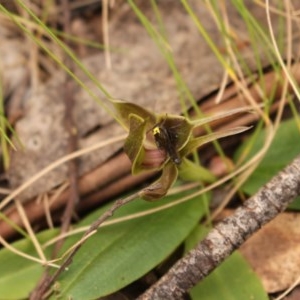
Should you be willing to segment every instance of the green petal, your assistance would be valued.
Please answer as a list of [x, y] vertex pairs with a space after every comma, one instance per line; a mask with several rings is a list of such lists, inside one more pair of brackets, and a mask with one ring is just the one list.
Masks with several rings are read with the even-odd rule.
[[123, 127], [128, 130], [130, 125], [129, 116], [132, 115], [136, 115], [145, 120], [147, 124], [146, 129], [148, 130], [154, 127], [157, 122], [157, 120], [156, 115], [142, 107], [133, 103], [128, 102], [121, 100], [112, 100], [112, 102], [116, 111], [117, 115], [119, 118], [121, 122]]
[[222, 118], [228, 117], [234, 114], [246, 112], [251, 112], [252, 109], [253, 111], [253, 107], [249, 107], [249, 106], [247, 107], [237, 108], [211, 116], [198, 119], [190, 121], [193, 126], [196, 127], [203, 126], [203, 125]]
[[167, 193], [169, 189], [176, 180], [177, 179], [178, 171], [175, 165], [171, 162], [170, 162], [165, 165], [161, 177], [146, 188], [143, 189], [140, 193], [140, 197], [148, 201], [153, 201], [158, 200], [165, 196]]
[[182, 158], [182, 163], [178, 166], [179, 176], [182, 179], [186, 181], [196, 181], [212, 183], [212, 182], [216, 181], [216, 177], [207, 169], [198, 164], [197, 164], [186, 158]]
[[213, 133], [203, 136], [196, 138], [191, 138], [184, 148], [180, 151], [180, 156], [182, 157], [186, 156], [191, 153], [195, 150], [202, 145], [220, 138], [229, 136], [237, 134], [245, 131], [251, 128], [252, 127], [237, 127], [235, 128], [234, 128], [223, 131]]

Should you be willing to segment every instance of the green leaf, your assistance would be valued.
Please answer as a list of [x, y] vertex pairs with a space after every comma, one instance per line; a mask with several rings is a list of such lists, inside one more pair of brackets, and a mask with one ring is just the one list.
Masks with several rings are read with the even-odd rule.
[[[191, 298], [197, 300], [199, 299], [204, 300], [239, 300], [243, 299], [256, 300], [267, 300], [268, 298], [259, 279], [250, 266], [240, 253], [237, 250], [209, 275], [191, 290], [190, 293]], [[197, 243], [205, 237], [209, 230], [208, 228], [201, 225], [196, 227], [189, 236], [186, 242], [186, 248], [189, 250], [194, 247]]]
[[192, 299], [199, 300], [197, 299], [206, 300], [242, 300], [265, 300], [269, 299], [259, 279], [246, 261], [238, 251], [236, 251], [200, 283], [191, 290], [190, 293]]
[[182, 162], [178, 168], [179, 172], [179, 176], [182, 180], [189, 181], [197, 181], [209, 183], [210, 182], [214, 182], [217, 178], [207, 169], [198, 164], [197, 164], [186, 158], [182, 158]]
[[[76, 255], [72, 264], [66, 272], [59, 278], [60, 296], [64, 299], [95, 299], [117, 291], [145, 274], [162, 261], [176, 249], [193, 228], [204, 213], [204, 203], [198, 198], [143, 217], [101, 228], [97, 234], [87, 241]], [[179, 198], [179, 195], [175, 195], [159, 202], [151, 203], [140, 200], [132, 203], [124, 207], [118, 212], [117, 216], [122, 216], [144, 211], [148, 209], [157, 208]], [[93, 214], [94, 217], [99, 214]]]
[[[0, 264], [1, 268], [0, 277], [0, 300], [14, 300], [27, 298], [31, 290], [35, 287], [43, 272], [44, 268], [39, 264], [19, 256], [6, 249], [2, 249], [0, 252]], [[21, 251], [36, 257], [38, 257], [32, 243], [28, 240], [24, 239], [13, 244], [14, 247]], [[52, 238], [57, 234], [58, 230], [48, 230], [38, 235], [38, 239], [41, 244]], [[50, 258], [51, 248], [47, 248], [45, 252], [46, 256]]]
[[[284, 121], [281, 123], [273, 141], [265, 156], [259, 165], [242, 187], [242, 191], [251, 195], [257, 192], [258, 189], [265, 184], [275, 175], [287, 165], [299, 154], [300, 146], [300, 138], [299, 129], [295, 120], [291, 119], [292, 120]], [[267, 134], [265, 130], [262, 130], [255, 139], [253, 146], [246, 160], [252, 157], [262, 148]], [[238, 150], [238, 154], [242, 152], [247, 147], [246, 143]]]
[[298, 197], [287, 207], [291, 210], [295, 210], [300, 211], [300, 197]]
[[[103, 227], [83, 245], [75, 257], [74, 261], [58, 280], [57, 284], [61, 295], [61, 299], [67, 299], [69, 295], [74, 299], [94, 299], [115, 292], [142, 276], [162, 261], [176, 249], [189, 233], [204, 213], [204, 202], [198, 197], [189, 201], [169, 207], [147, 215]], [[12, 253], [6, 249], [1, 249], [0, 254], [0, 300], [6, 300], [27, 298], [30, 292], [36, 285], [42, 274], [43, 267], [39, 264]], [[119, 217], [130, 216], [136, 213], [145, 213], [154, 209], [158, 210], [191, 193], [191, 191], [167, 197], [159, 202], [150, 203], [140, 199], [128, 204], [119, 210], [112, 219]], [[27, 240], [22, 240], [12, 244], [18, 249], [28, 254], [37, 256], [31, 242]], [[106, 210], [107, 206], [93, 213], [77, 225], [79, 226], [89, 225]], [[37, 235], [42, 244], [57, 235], [58, 230], [47, 230]], [[67, 239], [64, 251], [76, 242], [83, 235], [80, 234]], [[48, 259], [53, 248], [49, 246], [45, 251]], [[57, 294], [52, 297], [56, 299]]]

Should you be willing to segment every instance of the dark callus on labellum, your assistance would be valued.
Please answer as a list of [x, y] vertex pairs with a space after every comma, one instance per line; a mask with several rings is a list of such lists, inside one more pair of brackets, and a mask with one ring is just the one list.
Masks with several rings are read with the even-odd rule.
[[170, 158], [174, 164], [178, 165], [182, 162], [177, 149], [178, 145], [178, 134], [176, 131], [176, 125], [172, 127], [166, 127], [166, 119], [165, 119], [160, 122], [156, 124], [152, 130], [153, 135], [155, 139], [156, 144], [158, 148], [164, 150]]

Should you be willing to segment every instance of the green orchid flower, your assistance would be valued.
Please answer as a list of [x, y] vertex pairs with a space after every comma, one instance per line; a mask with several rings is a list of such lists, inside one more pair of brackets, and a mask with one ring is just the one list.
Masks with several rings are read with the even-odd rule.
[[157, 171], [162, 171], [161, 176], [154, 182], [140, 192], [140, 196], [144, 199], [150, 201], [158, 200], [166, 195], [169, 189], [176, 180], [179, 175], [183, 180], [196, 181], [212, 182], [217, 179], [206, 169], [196, 164], [186, 157], [199, 147], [204, 144], [220, 138], [236, 134], [246, 130], [250, 127], [239, 127], [220, 132], [216, 132], [199, 137], [193, 137], [193, 130], [198, 127], [213, 121], [236, 113], [249, 111], [249, 108], [242, 108], [233, 110], [214, 116], [192, 121], [182, 116], [166, 114], [155, 114], [136, 104], [120, 100], [112, 100], [117, 114], [123, 126], [129, 133], [124, 145], [124, 150], [132, 162], [132, 174], [138, 174], [142, 172]]

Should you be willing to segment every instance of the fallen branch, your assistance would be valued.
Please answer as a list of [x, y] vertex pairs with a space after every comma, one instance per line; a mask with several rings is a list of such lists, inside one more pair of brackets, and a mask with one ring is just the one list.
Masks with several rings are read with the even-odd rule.
[[183, 299], [185, 293], [211, 272], [248, 238], [265, 224], [270, 221], [283, 211], [294, 198], [300, 194], [300, 155], [295, 160], [282, 171], [275, 176], [272, 180], [258, 191], [258, 193], [245, 202], [233, 215], [225, 219], [221, 222], [210, 232], [206, 238], [202, 241], [184, 257], [180, 260], [154, 285], [138, 298], [139, 300], [158, 299]]

